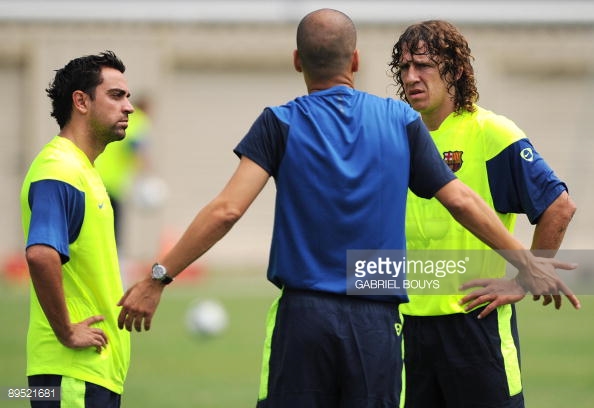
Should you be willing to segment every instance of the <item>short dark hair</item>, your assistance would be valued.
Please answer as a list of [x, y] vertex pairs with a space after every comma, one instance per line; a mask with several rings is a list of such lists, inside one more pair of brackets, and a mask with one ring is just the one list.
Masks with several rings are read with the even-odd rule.
[[107, 67], [116, 69], [123, 73], [125, 72], [125, 66], [121, 60], [111, 51], [108, 50], [97, 55], [88, 55], [74, 59], [67, 63], [63, 68], [56, 70], [55, 78], [46, 90], [46, 92], [52, 102], [52, 109], [51, 116], [55, 118], [61, 130], [70, 121], [72, 112], [72, 93], [77, 90], [82, 91], [90, 95], [93, 100], [95, 96], [95, 89], [103, 80], [101, 73], [102, 68]]
[[341, 73], [351, 62], [357, 39], [356, 29], [352, 20], [342, 12], [331, 9], [320, 9], [305, 16], [298, 25], [296, 39], [298, 53], [304, 70], [313, 77], [319, 79], [327, 79]]
[[441, 20], [428, 20], [408, 27], [395, 44], [392, 53], [392, 59], [389, 65], [398, 88], [397, 92], [402, 99], [406, 100], [399, 64], [405, 46], [412, 54], [420, 52], [422, 42], [427, 48], [428, 56], [438, 64], [440, 75], [447, 83], [448, 90], [454, 97], [455, 111], [459, 113], [463, 110], [474, 112], [474, 103], [478, 101], [479, 96], [472, 64], [473, 57], [469, 46], [464, 37], [455, 26], [448, 22]]

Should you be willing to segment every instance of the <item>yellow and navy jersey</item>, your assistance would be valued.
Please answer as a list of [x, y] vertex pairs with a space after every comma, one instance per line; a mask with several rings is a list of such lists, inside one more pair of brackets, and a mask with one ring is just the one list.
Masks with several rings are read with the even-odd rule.
[[[496, 212], [509, 231], [513, 232], [517, 213], [526, 214], [531, 223], [536, 223], [543, 212], [567, 187], [555, 174], [529, 141], [523, 131], [508, 119], [475, 105], [475, 112], [451, 113], [438, 129], [430, 133], [445, 163], [455, 172], [456, 176], [481, 196]], [[471, 233], [453, 219], [444, 207], [435, 199], [423, 200], [409, 193], [407, 203], [406, 230], [408, 249], [424, 251], [455, 250], [477, 250], [477, 254], [483, 250], [480, 277], [501, 277], [505, 275], [505, 261], [489, 252], [489, 248]], [[439, 315], [465, 312], [458, 303], [462, 294], [448, 293], [449, 294], [411, 296], [411, 302], [402, 308], [403, 313], [413, 315]], [[457, 275], [461, 280], [469, 277]], [[451, 286], [457, 288], [457, 284]]]
[[118, 311], [116, 305], [123, 293], [114, 234], [113, 213], [107, 193], [99, 175], [85, 154], [66, 138], [56, 136], [47, 144], [33, 161], [23, 183], [21, 194], [21, 207], [26, 246], [43, 245], [53, 248], [59, 253], [62, 261], [62, 277], [65, 299], [71, 322], [79, 322], [93, 315], [103, 315], [105, 320], [95, 325], [107, 333], [108, 345], [99, 355], [94, 348], [76, 350], [67, 348], [58, 341], [38, 301], [35, 291], [31, 286], [30, 318], [27, 342], [27, 375], [52, 374], [68, 376], [97, 384], [121, 394], [129, 365], [130, 351], [129, 333], [118, 329], [117, 324]]
[[[401, 101], [380, 98], [345, 86], [338, 86], [297, 98], [284, 105], [265, 109], [235, 150], [236, 155], [248, 157], [274, 177], [277, 189], [274, 226], [268, 273], [269, 280], [280, 287], [346, 294], [347, 268], [347, 251], [365, 249], [405, 249], [404, 222], [406, 195], [409, 187], [419, 196], [430, 197], [455, 177], [441, 159], [418, 113]], [[406, 301], [406, 295], [390, 295], [381, 300]]]

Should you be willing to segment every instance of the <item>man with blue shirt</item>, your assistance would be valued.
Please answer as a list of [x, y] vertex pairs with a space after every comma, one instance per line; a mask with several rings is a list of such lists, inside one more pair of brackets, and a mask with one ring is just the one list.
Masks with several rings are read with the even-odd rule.
[[[121, 300], [120, 327], [129, 330], [148, 330], [164, 287], [188, 265], [204, 253], [230, 230], [258, 195], [271, 176], [277, 187], [274, 226], [267, 278], [282, 290], [270, 309], [264, 351], [258, 407], [395, 407], [399, 405], [401, 385], [401, 338], [398, 305], [408, 300], [399, 290], [379, 298], [347, 295], [347, 251], [362, 249], [405, 249], [404, 226], [405, 204], [408, 188], [424, 198], [436, 196], [465, 224], [495, 247], [521, 248], [482, 200], [456, 178], [443, 162], [418, 114], [401, 101], [380, 98], [354, 89], [354, 75], [359, 65], [355, 26], [349, 17], [336, 10], [321, 9], [304, 16], [297, 29], [297, 47], [293, 55], [294, 68], [303, 74], [308, 94], [282, 105], [265, 109], [236, 148], [240, 161], [237, 169], [222, 192], [201, 210], [174, 248], [154, 265], [152, 274], [129, 289]], [[525, 253], [513, 259], [527, 277], [531, 272], [524, 268], [537, 266], [531, 256]], [[555, 272], [550, 266], [538, 272], [550, 276]]]
[[31, 277], [30, 319], [27, 340], [27, 374], [30, 387], [61, 387], [61, 398], [51, 401], [31, 400], [33, 408], [84, 407], [119, 408], [130, 359], [130, 337], [117, 328], [117, 302], [123, 292], [114, 233], [113, 212], [106, 189], [93, 163], [107, 144], [124, 138], [129, 116], [133, 111], [127, 82], [124, 76], [125, 66], [111, 51], [74, 59], [56, 72], [54, 80], [47, 91], [60, 132], [44, 146], [31, 165], [22, 186], [21, 205], [26, 244], [26, 257]]

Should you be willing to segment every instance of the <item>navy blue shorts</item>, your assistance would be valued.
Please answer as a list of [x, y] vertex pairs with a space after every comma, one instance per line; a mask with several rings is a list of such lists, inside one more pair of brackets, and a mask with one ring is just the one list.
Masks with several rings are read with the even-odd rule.
[[74, 378], [57, 375], [34, 375], [28, 377], [29, 386], [44, 386], [61, 387], [61, 401], [31, 401], [31, 408], [37, 408], [83, 407], [88, 408], [119, 408], [121, 404], [121, 395], [95, 384]]
[[309, 291], [284, 290], [269, 311], [258, 407], [263, 408], [280, 407], [284, 408], [381, 407], [398, 408], [402, 381], [401, 326], [397, 304], [366, 300], [353, 296], [336, 295]]
[[475, 310], [468, 314], [458, 314], [439, 316], [404, 316], [404, 357], [406, 377], [405, 386], [405, 408], [520, 408], [524, 406], [520, 373], [520, 355], [515, 310], [514, 305], [506, 305], [498, 308], [482, 320], [476, 319], [482, 308]]

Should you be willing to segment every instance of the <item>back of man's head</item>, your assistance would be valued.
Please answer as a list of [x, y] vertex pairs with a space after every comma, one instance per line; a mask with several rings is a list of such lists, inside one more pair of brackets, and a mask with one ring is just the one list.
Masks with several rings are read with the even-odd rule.
[[297, 51], [304, 71], [308, 73], [312, 78], [321, 79], [327, 79], [342, 73], [348, 69], [352, 61], [352, 57], [356, 47], [356, 27], [350, 18], [342, 12], [331, 9], [321, 9], [310, 13], [301, 20], [297, 30]]

